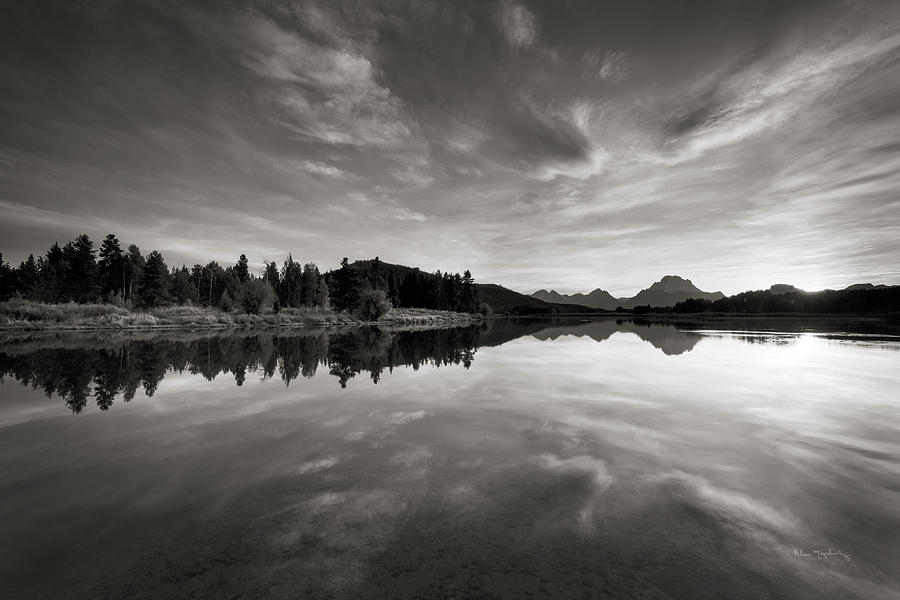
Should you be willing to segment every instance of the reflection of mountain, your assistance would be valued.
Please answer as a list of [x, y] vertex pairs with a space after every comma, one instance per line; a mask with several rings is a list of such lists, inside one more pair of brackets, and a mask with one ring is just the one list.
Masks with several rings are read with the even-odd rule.
[[663, 351], [666, 355], [677, 355], [691, 350], [701, 338], [700, 334], [680, 330], [671, 325], [663, 325], [637, 322], [633, 321], [616, 321], [609, 319], [576, 324], [548, 327], [531, 335], [542, 340], [555, 339], [561, 336], [573, 335], [578, 337], [587, 336], [598, 342], [604, 341], [617, 332], [625, 332], [634, 333], [644, 341]]

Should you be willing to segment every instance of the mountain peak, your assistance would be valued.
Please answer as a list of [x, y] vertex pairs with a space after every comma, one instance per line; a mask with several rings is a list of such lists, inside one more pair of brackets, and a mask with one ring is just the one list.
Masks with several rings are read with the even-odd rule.
[[683, 278], [677, 275], [666, 275], [661, 278], [660, 282], [678, 282], [691, 283], [690, 279]]
[[671, 292], [699, 292], [700, 290], [694, 286], [690, 279], [686, 279], [676, 275], [666, 275], [657, 282], [650, 286], [649, 290]]

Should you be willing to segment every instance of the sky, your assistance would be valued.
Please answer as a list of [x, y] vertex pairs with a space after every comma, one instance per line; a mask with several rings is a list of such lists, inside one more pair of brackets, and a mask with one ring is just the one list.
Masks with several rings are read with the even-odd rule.
[[334, 269], [345, 255], [461, 273], [528, 293], [544, 287], [566, 293], [602, 288], [618, 296], [631, 295], [669, 273], [689, 278], [701, 289], [733, 293], [787, 282], [809, 290], [866, 282], [900, 284], [900, 2], [859, 0], [798, 2], [746, 0], [573, 1], [216, 1], [0, 0], [0, 252], [12, 264], [84, 232], [98, 243], [109, 232], [147, 252], [160, 249], [170, 266], [215, 260], [232, 265], [242, 251], [259, 270], [265, 261], [292, 258]]

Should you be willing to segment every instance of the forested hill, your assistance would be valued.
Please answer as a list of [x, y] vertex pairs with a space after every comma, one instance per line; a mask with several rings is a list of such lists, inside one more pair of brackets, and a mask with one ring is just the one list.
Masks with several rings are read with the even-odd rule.
[[684, 301], [667, 310], [677, 313], [691, 313], [710, 312], [752, 314], [757, 313], [845, 314], [850, 313], [900, 313], [900, 286], [878, 286], [854, 285], [842, 290], [828, 290], [817, 292], [807, 292], [793, 288], [793, 291], [783, 291], [785, 286], [773, 286], [774, 289], [743, 292], [736, 295], [713, 301], [694, 299]]
[[[446, 308], [459, 298], [452, 289], [474, 280], [467, 270], [461, 275], [440, 272], [428, 273], [418, 268], [384, 262], [378, 256], [374, 259], [358, 260], [345, 265], [356, 272], [357, 276], [372, 281], [381, 281], [393, 303], [399, 306], [417, 306], [442, 309]], [[474, 283], [478, 303], [486, 303], [496, 313], [540, 314], [584, 312], [589, 313], [605, 312], [590, 307], [567, 304], [546, 302], [492, 283]], [[341, 268], [326, 273], [332, 293], [339, 287], [337, 281]]]

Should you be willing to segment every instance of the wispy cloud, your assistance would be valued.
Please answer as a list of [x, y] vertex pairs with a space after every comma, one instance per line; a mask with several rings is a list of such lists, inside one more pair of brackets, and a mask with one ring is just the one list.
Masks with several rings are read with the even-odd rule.
[[658, 157], [663, 163], [672, 164], [694, 159], [706, 152], [743, 141], [751, 137], [775, 130], [798, 117], [802, 118], [819, 102], [834, 94], [866, 70], [878, 64], [896, 52], [900, 46], [900, 35], [894, 34], [883, 38], [861, 35], [851, 40], [808, 47], [799, 51], [795, 48], [785, 49], [790, 54], [752, 64], [731, 74], [719, 83], [712, 99], [703, 102], [717, 102], [695, 129], [678, 141], [675, 152]]
[[265, 17], [254, 14], [241, 20], [238, 27], [248, 43], [241, 48], [244, 63], [260, 76], [282, 84], [276, 90], [274, 100], [288, 111], [286, 125], [299, 135], [328, 144], [400, 148], [411, 142], [412, 134], [401, 101], [377, 81], [377, 68], [370, 59], [352, 48], [329, 47], [306, 39], [301, 34], [287, 30]]

